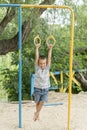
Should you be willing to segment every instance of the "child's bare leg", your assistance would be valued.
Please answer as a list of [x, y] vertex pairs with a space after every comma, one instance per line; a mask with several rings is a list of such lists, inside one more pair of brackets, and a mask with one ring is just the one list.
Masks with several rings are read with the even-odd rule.
[[36, 103], [36, 111], [34, 115], [35, 116], [35, 120], [39, 119], [39, 114], [37, 112], [39, 104], [39, 103], [40, 102]]
[[39, 120], [39, 114], [43, 106], [44, 102], [38, 102], [40, 103], [36, 103], [36, 111], [34, 117], [35, 122], [38, 118]]

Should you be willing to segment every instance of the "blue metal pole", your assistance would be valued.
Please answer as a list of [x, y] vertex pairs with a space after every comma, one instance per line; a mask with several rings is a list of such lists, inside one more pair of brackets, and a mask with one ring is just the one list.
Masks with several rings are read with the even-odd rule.
[[0, 4], [0, 7], [20, 7], [20, 4]]
[[34, 90], [34, 79], [35, 75], [33, 73], [31, 76], [31, 87], [30, 96], [32, 97]]
[[19, 27], [18, 25], [19, 29], [19, 37], [18, 41], [19, 49], [19, 128], [23, 127], [22, 126], [22, 18], [21, 7], [20, 6], [22, 5], [18, 4], [0, 4], [0, 7], [19, 7], [18, 10], [18, 21]]
[[59, 103], [52, 103], [44, 104], [44, 106], [52, 106], [63, 105], [65, 103], [61, 102], [57, 102]]
[[20, 6], [18, 9], [18, 16], [19, 30], [19, 128], [22, 128], [22, 11]]

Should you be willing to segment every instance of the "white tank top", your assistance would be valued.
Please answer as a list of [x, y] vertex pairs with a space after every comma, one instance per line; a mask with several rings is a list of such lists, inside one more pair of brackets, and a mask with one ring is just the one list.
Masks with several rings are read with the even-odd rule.
[[47, 66], [45, 66], [47, 67], [42, 70], [39, 66], [35, 66], [35, 74], [34, 87], [37, 88], [43, 89], [51, 87], [50, 86], [50, 82], [49, 71], [49, 67]]

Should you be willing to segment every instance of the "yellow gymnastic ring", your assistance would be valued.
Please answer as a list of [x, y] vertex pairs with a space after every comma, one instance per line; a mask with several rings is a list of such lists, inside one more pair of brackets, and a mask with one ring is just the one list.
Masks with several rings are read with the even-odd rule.
[[[36, 47], [37, 44], [41, 44], [41, 39], [39, 35], [38, 35], [34, 38], [34, 43]], [[40, 42], [36, 43], [36, 41], [37, 40]]]
[[48, 45], [49, 44], [49, 40], [53, 40], [53, 45], [52, 43], [53, 47], [55, 45], [56, 41], [53, 35], [50, 35], [46, 40], [46, 44]]

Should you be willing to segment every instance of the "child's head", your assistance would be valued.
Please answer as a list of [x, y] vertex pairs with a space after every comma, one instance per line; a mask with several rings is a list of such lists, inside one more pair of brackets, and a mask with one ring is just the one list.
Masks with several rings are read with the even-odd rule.
[[47, 61], [46, 56], [42, 55], [40, 56], [39, 57], [39, 62], [38, 63], [42, 70], [43, 69], [46, 67], [47, 63]]

